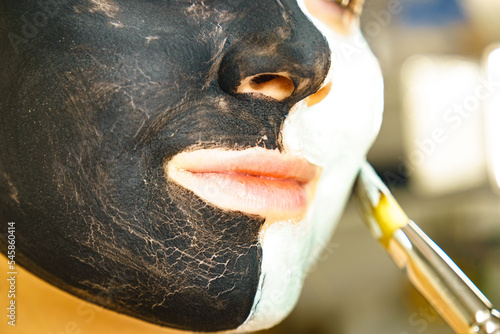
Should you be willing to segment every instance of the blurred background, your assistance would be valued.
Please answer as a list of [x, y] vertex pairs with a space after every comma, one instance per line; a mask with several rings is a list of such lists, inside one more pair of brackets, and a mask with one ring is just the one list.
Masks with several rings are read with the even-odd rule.
[[[385, 79], [385, 114], [381, 134], [367, 157], [406, 212], [457, 263], [498, 309], [500, 305], [500, 0], [366, 0], [361, 27], [380, 62]], [[335, 234], [318, 263], [311, 271], [296, 309], [281, 325], [260, 334], [286, 333], [331, 334], [378, 334], [453, 333], [411, 285], [369, 233], [361, 220], [356, 204], [351, 200]]]

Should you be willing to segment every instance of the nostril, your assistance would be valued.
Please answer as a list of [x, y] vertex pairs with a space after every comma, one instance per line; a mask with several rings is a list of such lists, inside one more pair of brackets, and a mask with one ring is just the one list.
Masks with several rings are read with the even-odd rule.
[[293, 82], [285, 73], [263, 73], [248, 77], [247, 77], [241, 81], [240, 85], [237, 87], [236, 92], [241, 94], [246, 93], [261, 94], [268, 97], [281, 101], [291, 96], [295, 89]]
[[282, 80], [286, 78], [276, 74], [259, 74], [261, 75], [254, 76], [251, 80], [251, 84], [256, 86], [271, 82], [271, 81], [278, 80]]

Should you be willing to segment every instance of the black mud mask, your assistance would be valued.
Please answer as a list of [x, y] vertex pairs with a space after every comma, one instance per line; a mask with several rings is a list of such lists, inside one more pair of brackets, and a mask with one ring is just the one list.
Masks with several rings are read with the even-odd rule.
[[[253, 147], [283, 150], [280, 132], [291, 107], [320, 88], [329, 70], [330, 56], [326, 40], [292, 0], [158, 1], [119, 0], [109, 1], [43, 1], [0, 2], [0, 188], [1, 250], [6, 250], [7, 221], [16, 221], [17, 261], [36, 275], [72, 294], [105, 307], [158, 325], [196, 331], [216, 331], [238, 328], [250, 314], [259, 282], [262, 254], [258, 236], [264, 220], [261, 216], [219, 209], [165, 177], [164, 165], [174, 154], [195, 148], [217, 148], [241, 150]], [[265, 73], [287, 73], [294, 87], [289, 95], [279, 100], [252, 94], [240, 94], [237, 89], [243, 79]]]

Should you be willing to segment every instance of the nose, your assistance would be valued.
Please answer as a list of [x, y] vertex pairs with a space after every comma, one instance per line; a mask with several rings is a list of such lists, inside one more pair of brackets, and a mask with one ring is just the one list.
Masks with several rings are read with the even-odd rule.
[[318, 91], [327, 76], [330, 66], [330, 53], [328, 45], [324, 37], [297, 7], [297, 12], [292, 14], [288, 19], [281, 13], [275, 13], [265, 25], [249, 22], [240, 22], [239, 25], [245, 27], [244, 34], [240, 28], [238, 33], [230, 37], [229, 46], [221, 62], [218, 75], [219, 86], [227, 93], [235, 95], [242, 94], [252, 94], [254, 98], [269, 99], [291, 103], [295, 103]]

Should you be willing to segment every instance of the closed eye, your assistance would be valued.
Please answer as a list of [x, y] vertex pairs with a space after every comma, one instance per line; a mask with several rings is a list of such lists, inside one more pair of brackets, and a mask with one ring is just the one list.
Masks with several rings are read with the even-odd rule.
[[360, 16], [362, 9], [364, 1], [365, 0], [326, 0], [326, 1], [335, 3], [346, 10], [350, 11], [357, 16]]
[[325, 24], [331, 29], [339, 33], [346, 35], [350, 33], [355, 25], [359, 24], [359, 17], [361, 13], [364, 1], [365, 0], [304, 0], [305, 5], [310, 14]]

